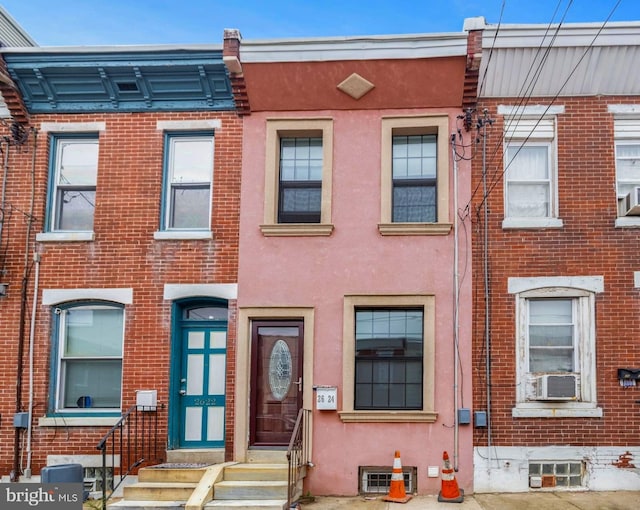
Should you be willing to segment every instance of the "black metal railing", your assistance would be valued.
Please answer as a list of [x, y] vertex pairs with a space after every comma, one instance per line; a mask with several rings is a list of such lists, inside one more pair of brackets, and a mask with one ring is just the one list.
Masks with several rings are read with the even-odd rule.
[[[134, 405], [127, 410], [120, 419], [101, 440], [96, 448], [102, 452], [102, 468], [101, 472], [102, 492], [102, 510], [106, 510], [107, 501], [128, 475], [144, 464], [151, 465], [163, 462], [164, 452], [158, 434], [158, 414], [162, 407], [146, 407]], [[112, 485], [108, 487], [107, 466], [112, 467]]]
[[287, 451], [288, 469], [288, 477], [287, 508], [289, 509], [296, 498], [296, 493], [300, 482], [306, 473], [306, 467], [310, 465], [309, 451], [310, 441], [310, 419], [311, 411], [306, 409], [300, 409], [296, 421]]

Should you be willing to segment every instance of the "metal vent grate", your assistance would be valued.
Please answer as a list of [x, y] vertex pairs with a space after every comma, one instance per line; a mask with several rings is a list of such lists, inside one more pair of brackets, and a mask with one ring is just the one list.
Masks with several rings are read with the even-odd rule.
[[[378, 466], [359, 466], [359, 492], [362, 494], [387, 494], [389, 491], [392, 472], [392, 467]], [[405, 466], [403, 470], [404, 481], [406, 494], [413, 494], [416, 490], [417, 467]]]

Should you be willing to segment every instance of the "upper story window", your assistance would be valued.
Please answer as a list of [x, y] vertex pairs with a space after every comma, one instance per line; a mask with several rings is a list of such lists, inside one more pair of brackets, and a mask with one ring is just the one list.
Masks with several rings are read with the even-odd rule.
[[297, 118], [295, 119], [268, 119], [266, 127], [265, 191], [264, 221], [260, 228], [264, 236], [321, 236], [330, 235], [333, 229], [331, 222], [332, 166], [333, 144], [333, 119], [315, 118], [311, 119]]
[[393, 180], [393, 193], [392, 222], [426, 222], [433, 223], [437, 221], [437, 139], [436, 135], [394, 135], [393, 140], [392, 170]]
[[449, 219], [449, 159], [448, 132], [449, 120], [447, 116], [416, 116], [414, 117], [386, 117], [382, 119], [381, 169], [381, 220], [378, 228], [381, 235], [426, 235], [430, 234], [443, 235], [449, 233], [451, 226]]
[[165, 137], [165, 165], [162, 230], [210, 230], [214, 143], [213, 133], [167, 133]]
[[640, 117], [638, 113], [640, 108], [627, 105], [615, 105], [624, 110], [625, 106], [636, 113], [627, 115], [617, 115], [614, 119], [615, 156], [616, 172], [617, 213], [616, 226], [640, 226]]
[[602, 277], [576, 277], [509, 278], [509, 292], [516, 295], [516, 402], [512, 415], [521, 417], [546, 416], [601, 416], [601, 409], [596, 408], [595, 293], [604, 291]]
[[558, 194], [556, 115], [564, 111], [562, 106], [549, 108], [540, 106], [518, 108], [502, 106], [497, 110], [504, 115], [504, 213], [503, 228], [527, 228], [562, 227], [562, 221], [558, 216]]
[[278, 223], [320, 223], [321, 219], [322, 189], [322, 172], [323, 160], [322, 137], [282, 137], [280, 141], [280, 164], [278, 218]]
[[51, 378], [52, 389], [52, 410], [56, 412], [75, 412], [120, 411], [121, 405], [123, 341], [124, 333], [124, 309], [120, 306], [95, 303], [56, 308], [54, 316], [55, 320]]
[[98, 167], [98, 135], [89, 135], [63, 136], [53, 135], [52, 139], [52, 158], [47, 229], [50, 232], [92, 232], [93, 228], [96, 197], [96, 187]]

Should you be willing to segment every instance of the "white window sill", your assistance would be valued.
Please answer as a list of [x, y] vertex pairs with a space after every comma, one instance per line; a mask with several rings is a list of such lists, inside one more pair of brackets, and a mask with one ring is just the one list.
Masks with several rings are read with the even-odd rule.
[[550, 228], [563, 228], [563, 220], [556, 218], [504, 218], [502, 224], [502, 229], [527, 229]]
[[165, 231], [158, 231], [154, 232], [154, 240], [188, 240], [211, 239], [213, 238], [213, 233], [209, 230], [192, 231], [186, 230], [169, 230]]
[[338, 413], [341, 421], [346, 423], [353, 422], [397, 423], [420, 422], [432, 423], [437, 420], [438, 414], [432, 411], [343, 411]]
[[121, 419], [121, 415], [113, 416], [80, 416], [76, 417], [67, 415], [61, 416], [49, 417], [40, 417], [38, 421], [38, 426], [45, 427], [58, 427], [81, 426], [113, 426]]
[[92, 241], [96, 238], [94, 232], [83, 232], [52, 232], [36, 233], [36, 241], [41, 242], [69, 242], [88, 241]]
[[615, 223], [615, 228], [627, 228], [631, 227], [631, 228], [635, 227], [636, 228], [640, 227], [640, 216], [625, 216], [616, 218]]
[[521, 403], [516, 405], [512, 410], [512, 416], [515, 418], [601, 418], [603, 414], [602, 408], [592, 403], [570, 402], [560, 402], [556, 404], [552, 403]]

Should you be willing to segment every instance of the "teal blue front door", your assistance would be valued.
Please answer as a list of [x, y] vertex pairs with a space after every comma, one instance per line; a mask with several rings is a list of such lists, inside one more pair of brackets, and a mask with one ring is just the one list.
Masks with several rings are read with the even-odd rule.
[[180, 335], [180, 367], [173, 376], [177, 378], [172, 386], [178, 390], [174, 398], [174, 412], [180, 413], [176, 424], [178, 448], [224, 448], [225, 436], [225, 399], [227, 327], [226, 322], [189, 320], [181, 322]]

